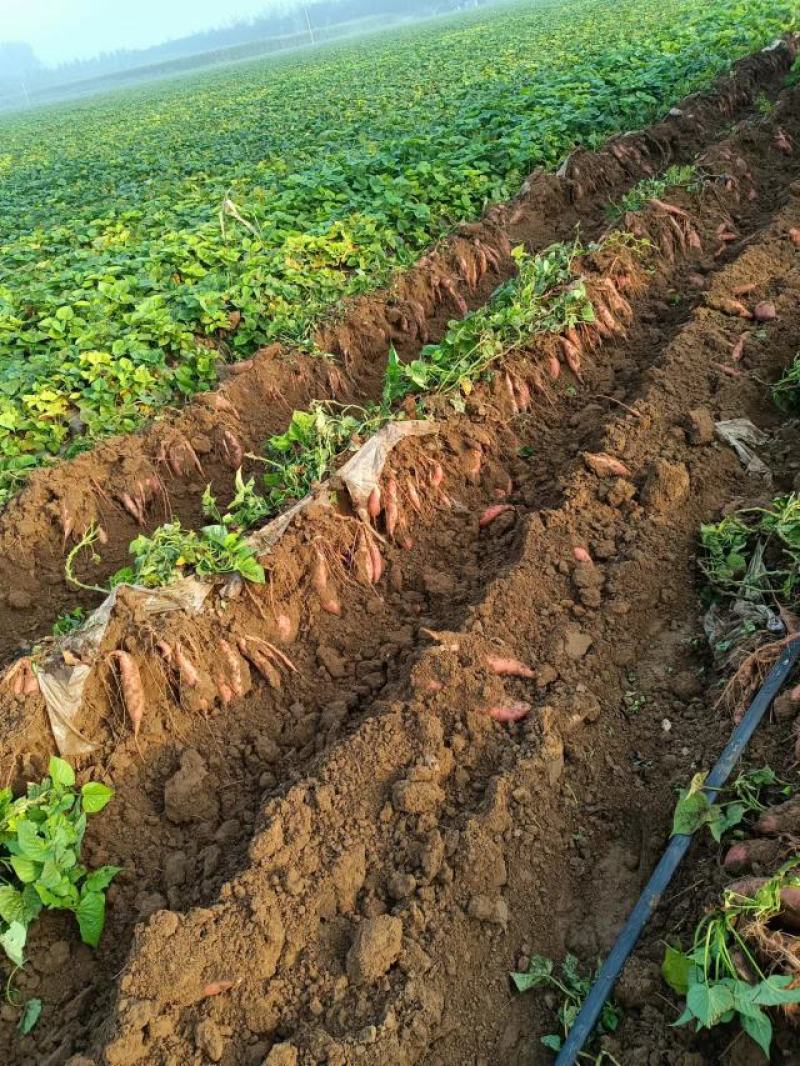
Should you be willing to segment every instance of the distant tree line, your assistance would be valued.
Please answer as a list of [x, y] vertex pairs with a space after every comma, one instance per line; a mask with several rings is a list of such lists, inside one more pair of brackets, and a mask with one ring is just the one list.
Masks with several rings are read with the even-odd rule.
[[188, 61], [208, 55], [210, 61], [242, 57], [328, 39], [336, 28], [348, 23], [422, 18], [485, 6], [494, 0], [306, 0], [285, 0], [280, 6], [252, 19], [243, 19], [144, 49], [120, 49], [50, 67], [41, 64], [30, 45], [16, 42], [0, 43], [0, 102], [14, 100], [21, 102], [43, 90], [106, 78], [142, 68], [172, 67], [178, 69], [202, 64]]

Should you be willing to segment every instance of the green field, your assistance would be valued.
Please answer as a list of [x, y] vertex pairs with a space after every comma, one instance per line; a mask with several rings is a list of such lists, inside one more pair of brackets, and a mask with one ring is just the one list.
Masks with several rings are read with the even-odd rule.
[[[18, 490], [30, 468], [82, 450], [100, 435], [130, 430], [181, 398], [214, 384], [219, 360], [242, 358], [273, 339], [310, 349], [313, 327], [347, 296], [370, 291], [412, 261], [456, 221], [477, 216], [487, 202], [509, 198], [536, 165], [556, 166], [575, 144], [596, 145], [612, 132], [641, 125], [747, 52], [797, 24], [793, 5], [785, 0], [616, 0], [544, 0], [284, 58], [253, 63], [93, 100], [5, 117], [0, 128], [0, 507]], [[229, 327], [231, 312], [242, 313], [238, 329], [219, 345], [201, 344]]]

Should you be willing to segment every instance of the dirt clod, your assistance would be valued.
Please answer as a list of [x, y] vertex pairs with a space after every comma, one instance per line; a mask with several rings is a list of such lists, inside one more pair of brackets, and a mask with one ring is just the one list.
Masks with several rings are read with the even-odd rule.
[[687, 417], [688, 440], [692, 445], [699, 446], [710, 444], [714, 439], [714, 419], [708, 407], [697, 407], [690, 411]]
[[416, 878], [412, 874], [398, 872], [392, 875], [389, 879], [387, 885], [387, 889], [391, 898], [397, 901], [403, 900], [413, 894], [417, 886]]
[[435, 810], [444, 800], [445, 795], [442, 789], [433, 781], [413, 781], [405, 780], [397, 783], [393, 788], [392, 795], [393, 804], [396, 810], [411, 814], [420, 814]]
[[297, 1066], [298, 1060], [298, 1053], [296, 1047], [290, 1043], [285, 1042], [273, 1046], [264, 1061], [263, 1066]]
[[583, 658], [592, 646], [593, 640], [589, 634], [576, 630], [570, 630], [567, 634], [565, 639], [564, 648], [565, 654], [572, 660], [577, 661]]
[[164, 787], [165, 814], [169, 820], [177, 824], [199, 821], [216, 821], [219, 810], [219, 804], [216, 794], [208, 787], [209, 775], [205, 761], [198, 751], [190, 748], [185, 750], [181, 757], [180, 768], [166, 783]]
[[205, 1019], [197, 1024], [195, 1028], [195, 1043], [199, 1051], [206, 1055], [212, 1062], [218, 1062], [222, 1059], [225, 1044], [223, 1036], [217, 1024], [211, 1019]]
[[663, 459], [657, 459], [652, 466], [642, 493], [642, 503], [651, 510], [663, 513], [685, 500], [690, 493], [690, 480], [688, 471], [684, 464], [671, 462]]
[[403, 926], [400, 918], [389, 915], [381, 915], [363, 922], [359, 927], [347, 957], [347, 971], [349, 979], [356, 985], [372, 984], [385, 974], [398, 959], [402, 948]]
[[470, 899], [468, 911], [469, 915], [481, 922], [498, 925], [505, 929], [508, 924], [509, 917], [508, 904], [501, 898], [493, 898], [478, 893]]

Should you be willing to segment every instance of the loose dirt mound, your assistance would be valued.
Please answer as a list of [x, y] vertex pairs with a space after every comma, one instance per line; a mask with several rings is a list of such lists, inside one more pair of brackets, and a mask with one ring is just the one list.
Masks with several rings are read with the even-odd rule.
[[[740, 69], [741, 88], [712, 104], [704, 97], [655, 131], [569, 163], [569, 186], [548, 178], [558, 216], [529, 222], [533, 245], [567, 234], [581, 214], [591, 236], [607, 226], [600, 206], [659, 159], [687, 158], [678, 138], [706, 142], [699, 168], [716, 179], [673, 198], [679, 214], [654, 204], [624, 221], [655, 247], [645, 267], [599, 259], [581, 265], [597, 295], [609, 277], [629, 279], [612, 328], [581, 336], [581, 380], [565, 371], [553, 382], [538, 373], [553, 353], [538, 345], [514, 355], [493, 384], [479, 387], [460, 414], [442, 405], [435, 442], [405, 441], [392, 455], [390, 472], [400, 485], [418, 484], [419, 513], [408, 507], [412, 544], [385, 543], [386, 573], [378, 583], [335, 572], [341, 615], [329, 612], [308, 567], [321, 540], [339, 559], [342, 519], [323, 510], [308, 515], [281, 541], [272, 584], [255, 593], [234, 586], [216, 592], [202, 618], [175, 617], [155, 628], [130, 598], [113, 617], [106, 648], [124, 647], [142, 666], [149, 704], [138, 742], [133, 740], [110, 670], [99, 671], [80, 727], [98, 748], [81, 774], [113, 783], [118, 796], [89, 829], [87, 861], [124, 867], [110, 894], [109, 924], [98, 954], [76, 946], [69, 924], [49, 915], [31, 938], [31, 965], [14, 982], [46, 1004], [40, 1024], [28, 1038], [14, 1033], [15, 1011], [0, 1009], [0, 1037], [10, 1063], [105, 1063], [378, 1064], [547, 1061], [537, 1037], [552, 1028], [541, 1002], [511, 997], [507, 975], [533, 951], [558, 957], [570, 946], [588, 962], [606, 949], [663, 844], [675, 784], [721, 749], [730, 724], [705, 701], [691, 639], [698, 633], [694, 561], [698, 525], [730, 499], [761, 493], [731, 450], [713, 441], [714, 420], [745, 416], [769, 430], [778, 424], [760, 382], [774, 377], [800, 347], [800, 258], [788, 231], [800, 225], [800, 200], [791, 195], [799, 165], [775, 134], [800, 138], [800, 96], [789, 90], [767, 118], [747, 114], [723, 139], [721, 114], [742, 106], [758, 92], [754, 72], [782, 73], [787, 61], [778, 50]], [[52, 742], [40, 700], [5, 698], [0, 746], [16, 780], [38, 777]], [[197, 704], [157, 653], [157, 641], [183, 642], [204, 674], [242, 692], [226, 703], [219, 683]], [[222, 393], [238, 410], [210, 412], [208, 427], [252, 440], [258, 421], [242, 376]], [[630, 1040], [670, 1063], [692, 1062], [672, 1030], [632, 1026]], [[750, 285], [743, 301], [772, 300], [778, 317], [757, 330], [732, 313], [733, 292]], [[266, 641], [290, 660], [257, 671], [258, 641]], [[737, 365], [729, 357], [745, 326], [751, 332]], [[37, 483], [17, 506], [21, 515], [44, 489]], [[110, 441], [103, 486], [120, 453]], [[565, 189], [585, 196], [567, 208]], [[44, 559], [61, 552], [39, 541]], [[254, 411], [246, 431], [239, 408]]]

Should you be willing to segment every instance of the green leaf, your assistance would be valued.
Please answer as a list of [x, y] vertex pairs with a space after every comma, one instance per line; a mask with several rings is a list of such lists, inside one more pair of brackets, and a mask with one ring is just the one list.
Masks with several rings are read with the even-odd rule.
[[690, 1008], [686, 1007], [679, 1017], [672, 1023], [672, 1027], [677, 1027], [682, 1026], [694, 1020], [695, 1016]]
[[22, 856], [37, 862], [44, 862], [49, 856], [51, 848], [48, 842], [39, 835], [36, 825], [32, 822], [26, 819], [20, 821], [17, 825], [17, 844]]
[[734, 1010], [735, 1006], [734, 997], [731, 989], [726, 982], [722, 981], [713, 984], [703, 983], [694, 984], [687, 991], [687, 1006], [702, 1027], [710, 1028], [718, 1024], [727, 1012]]
[[43, 1007], [41, 999], [33, 998], [26, 1002], [23, 1012], [18, 1024], [18, 1028], [22, 1035], [28, 1035], [35, 1027], [40, 1017]]
[[0, 943], [8, 958], [17, 966], [22, 966], [24, 962], [24, 949], [27, 937], [27, 931], [26, 926], [19, 922], [12, 922], [0, 938]]
[[755, 986], [752, 998], [753, 1003], [762, 1006], [775, 1006], [800, 1002], [800, 987], [788, 988], [794, 979], [789, 975], [772, 975]]
[[99, 943], [105, 921], [105, 897], [101, 892], [93, 891], [88, 891], [81, 899], [75, 912], [79, 927], [82, 940], [89, 945], [96, 948]]
[[711, 810], [719, 812], [719, 816], [711, 820], [709, 825], [712, 835], [716, 841], [720, 842], [723, 834], [741, 823], [747, 810], [744, 804], [739, 802], [732, 802], [723, 808], [715, 807]]
[[264, 584], [266, 579], [264, 567], [253, 557], [243, 557], [239, 562], [238, 567], [238, 571], [243, 578], [253, 583]]
[[33, 860], [19, 855], [12, 855], [9, 860], [11, 866], [20, 881], [24, 884], [29, 884], [36, 881], [40, 871], [41, 865]]
[[560, 1051], [563, 1045], [563, 1040], [558, 1034], [552, 1034], [542, 1037], [540, 1040], [541, 1044], [551, 1050], [556, 1052]]
[[523, 992], [547, 983], [553, 972], [553, 964], [551, 960], [539, 955], [534, 955], [531, 959], [527, 972], [523, 973], [516, 972], [511, 974], [511, 978], [517, 990]]
[[679, 800], [674, 813], [672, 835], [692, 835], [709, 820], [709, 812], [712, 804], [704, 793], [688, 794]]
[[742, 1028], [761, 1049], [769, 1060], [772, 1035], [772, 1024], [769, 1017], [762, 1011], [757, 1014], [740, 1014], [739, 1018]]
[[121, 871], [121, 867], [109, 865], [98, 868], [88, 874], [84, 882], [83, 889], [87, 892], [102, 892], [111, 882], [116, 875]]
[[72, 788], [75, 784], [75, 773], [71, 766], [64, 760], [56, 756], [52, 756], [49, 762], [48, 769], [48, 773], [52, 780], [54, 785], [65, 788]]
[[9, 885], [0, 885], [0, 917], [7, 925], [16, 922], [27, 925], [26, 916], [26, 911], [22, 892]]
[[100, 782], [91, 781], [83, 785], [81, 789], [81, 800], [83, 809], [86, 813], [91, 814], [97, 813], [103, 809], [113, 797], [114, 793], [113, 789]]
[[679, 995], [685, 996], [688, 990], [689, 982], [689, 975], [695, 963], [684, 953], [667, 944], [661, 970], [665, 982]]

